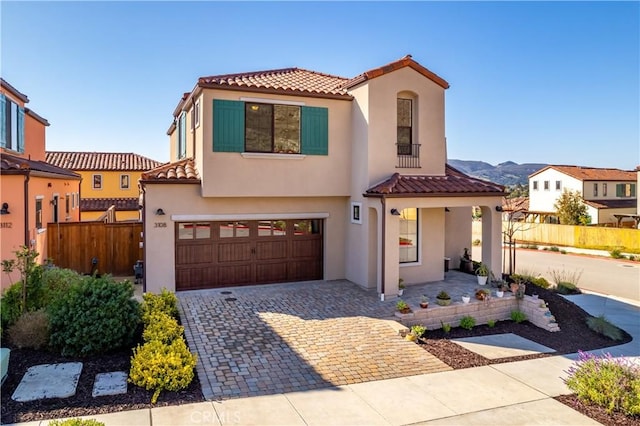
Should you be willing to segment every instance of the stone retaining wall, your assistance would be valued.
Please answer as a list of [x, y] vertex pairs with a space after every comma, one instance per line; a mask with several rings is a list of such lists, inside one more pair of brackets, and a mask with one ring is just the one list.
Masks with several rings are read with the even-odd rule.
[[473, 299], [467, 304], [460, 302], [454, 302], [448, 306], [441, 306], [430, 302], [429, 307], [425, 309], [409, 304], [413, 312], [406, 314], [396, 312], [395, 316], [399, 318], [400, 322], [409, 327], [418, 324], [424, 325], [429, 330], [441, 328], [443, 323], [450, 324], [452, 328], [459, 326], [460, 319], [465, 316], [472, 316], [476, 321], [476, 325], [487, 324], [489, 320], [509, 320], [512, 310], [519, 310], [525, 313], [528, 321], [537, 326], [551, 332], [559, 331], [560, 329], [553, 316], [543, 300], [526, 295], [523, 300], [518, 300], [510, 293], [505, 293], [505, 297], [501, 298], [493, 297], [484, 301]]

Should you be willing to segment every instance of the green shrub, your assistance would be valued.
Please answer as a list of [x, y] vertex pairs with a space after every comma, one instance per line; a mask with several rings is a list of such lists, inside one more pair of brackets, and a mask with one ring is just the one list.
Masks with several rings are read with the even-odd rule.
[[141, 306], [142, 315], [142, 319], [145, 324], [148, 324], [149, 315], [156, 312], [163, 312], [172, 317], [177, 319], [179, 317], [178, 306], [178, 301], [176, 295], [164, 288], [163, 288], [160, 294], [147, 293], [143, 294], [143, 302]]
[[640, 416], [640, 366], [625, 358], [613, 358], [609, 353], [602, 357], [580, 352], [578, 361], [568, 370], [568, 376], [565, 382], [568, 388], [574, 392], [581, 401], [588, 402], [604, 407], [608, 412], [619, 411], [629, 416]]
[[190, 353], [183, 338], [178, 338], [168, 345], [156, 339], [134, 349], [134, 353], [131, 359], [131, 368], [128, 381], [145, 389], [154, 391], [151, 401], [155, 405], [162, 390], [176, 391], [186, 388], [193, 379], [197, 359], [195, 354]]
[[158, 340], [167, 344], [182, 336], [184, 331], [184, 327], [180, 326], [175, 318], [168, 315], [164, 312], [156, 312], [147, 316], [149, 323], [144, 329], [143, 334], [143, 341], [148, 342], [154, 340]]
[[61, 268], [54, 267], [50, 268], [45, 268], [42, 273], [42, 284], [44, 292], [43, 297], [43, 307], [48, 305], [58, 298], [65, 294], [73, 285], [79, 285], [82, 281], [83, 277], [73, 270]]
[[418, 338], [422, 337], [425, 333], [426, 333], [427, 329], [425, 326], [421, 325], [418, 324], [411, 327], [411, 334], [415, 335]]
[[4, 291], [0, 300], [0, 315], [2, 330], [5, 330], [16, 322], [22, 313], [22, 285], [20, 281], [12, 285]]
[[403, 300], [399, 300], [396, 304], [396, 310], [400, 312], [406, 311], [410, 309], [409, 305], [404, 301]]
[[26, 312], [19, 317], [16, 322], [7, 329], [7, 336], [10, 342], [20, 349], [22, 348], [39, 349], [46, 347], [49, 341], [49, 323], [47, 313], [43, 310]]
[[549, 246], [549, 251], [555, 252], [559, 252], [561, 250], [556, 246], [551, 246], [550, 248]]
[[511, 310], [510, 316], [511, 320], [517, 323], [520, 323], [526, 320], [527, 318], [525, 313], [521, 311], [517, 310], [513, 310], [512, 312]]
[[60, 420], [53, 420], [48, 423], [49, 426], [105, 426], [105, 423], [98, 421], [94, 419], [88, 419], [72, 418], [74, 419]]
[[491, 319], [487, 321], [487, 323], [488, 327], [492, 328], [496, 326], [497, 320], [493, 319]]
[[620, 249], [616, 248], [617, 249], [612, 249], [609, 253], [612, 258], [617, 259], [624, 258]]
[[530, 283], [539, 287], [546, 289], [550, 287], [552, 285], [543, 277], [533, 277], [529, 279]]
[[133, 299], [133, 285], [127, 281], [119, 283], [114, 281], [111, 276], [99, 277], [84, 277], [81, 283], [70, 288], [68, 292], [58, 299], [54, 300], [48, 309], [49, 314], [51, 335], [50, 342], [52, 346], [66, 356], [84, 356], [101, 353], [131, 344], [139, 321], [139, 309], [138, 302]]
[[451, 325], [448, 323], [443, 323], [441, 320], [441, 327], [444, 333], [447, 334], [451, 331]]
[[475, 318], [471, 316], [463, 316], [460, 321], [460, 325], [463, 329], [470, 330], [475, 326], [476, 322]]
[[601, 315], [597, 317], [588, 317], [586, 321], [590, 329], [613, 340], [619, 341], [623, 339], [623, 333], [621, 329], [614, 325], [609, 322], [604, 316], [605, 315]]
[[558, 282], [556, 288], [556, 292], [565, 295], [576, 294], [580, 294], [581, 292], [579, 288], [575, 285], [573, 283], [567, 282]]

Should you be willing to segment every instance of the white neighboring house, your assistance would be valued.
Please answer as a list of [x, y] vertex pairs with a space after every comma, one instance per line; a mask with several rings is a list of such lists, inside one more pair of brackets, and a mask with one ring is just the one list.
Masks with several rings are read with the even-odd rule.
[[[555, 203], [564, 190], [579, 191], [583, 198], [592, 224], [630, 225], [637, 214], [637, 172], [608, 168], [599, 168], [563, 165], [550, 165], [529, 176], [529, 213], [555, 213]], [[552, 215], [547, 215], [548, 221], [554, 222]]]

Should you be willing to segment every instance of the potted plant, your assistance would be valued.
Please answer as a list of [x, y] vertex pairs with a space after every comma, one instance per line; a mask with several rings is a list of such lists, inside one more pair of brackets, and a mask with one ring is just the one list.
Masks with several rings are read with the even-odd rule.
[[409, 306], [405, 301], [401, 300], [400, 300], [396, 303], [396, 307], [397, 311], [403, 314], [406, 314], [411, 312], [411, 308]]
[[424, 309], [428, 308], [429, 300], [427, 296], [425, 295], [423, 295], [421, 299], [420, 306]]
[[477, 299], [483, 301], [488, 299], [490, 294], [490, 291], [487, 289], [477, 289], [475, 293], [476, 300]]
[[487, 281], [489, 273], [489, 269], [487, 265], [481, 262], [475, 271], [479, 285], [485, 285]]
[[468, 248], [464, 248], [464, 252], [462, 256], [460, 258], [460, 270], [463, 272], [472, 272], [473, 270], [473, 264], [469, 252]]
[[467, 293], [465, 293], [462, 297], [462, 301], [464, 304], [468, 304], [470, 301], [470, 295]]
[[444, 306], [450, 305], [451, 301], [450, 295], [446, 292], [443, 290], [444, 291], [440, 291], [436, 297], [438, 306], [439, 305]]
[[499, 298], [503, 298], [504, 296], [504, 291], [502, 287], [498, 287], [498, 289], [496, 291], [496, 296]]
[[404, 290], [405, 288], [404, 281], [401, 277], [398, 282], [398, 294], [399, 296], [403, 296]]
[[406, 340], [414, 341], [419, 340], [417, 341], [421, 341], [423, 337], [427, 330], [425, 326], [418, 324], [411, 327], [409, 332], [405, 337]]

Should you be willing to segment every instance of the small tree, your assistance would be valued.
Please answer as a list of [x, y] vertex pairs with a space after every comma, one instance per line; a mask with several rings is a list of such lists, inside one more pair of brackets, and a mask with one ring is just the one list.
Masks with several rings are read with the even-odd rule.
[[561, 224], [570, 225], [585, 225], [590, 223], [590, 217], [587, 213], [587, 207], [584, 203], [580, 191], [573, 191], [565, 189], [554, 205]]
[[22, 312], [25, 312], [27, 307], [27, 287], [30, 283], [29, 280], [30, 276], [34, 271], [36, 267], [35, 260], [39, 254], [39, 253], [25, 245], [23, 245], [15, 253], [17, 259], [16, 266], [20, 273], [22, 282]]

